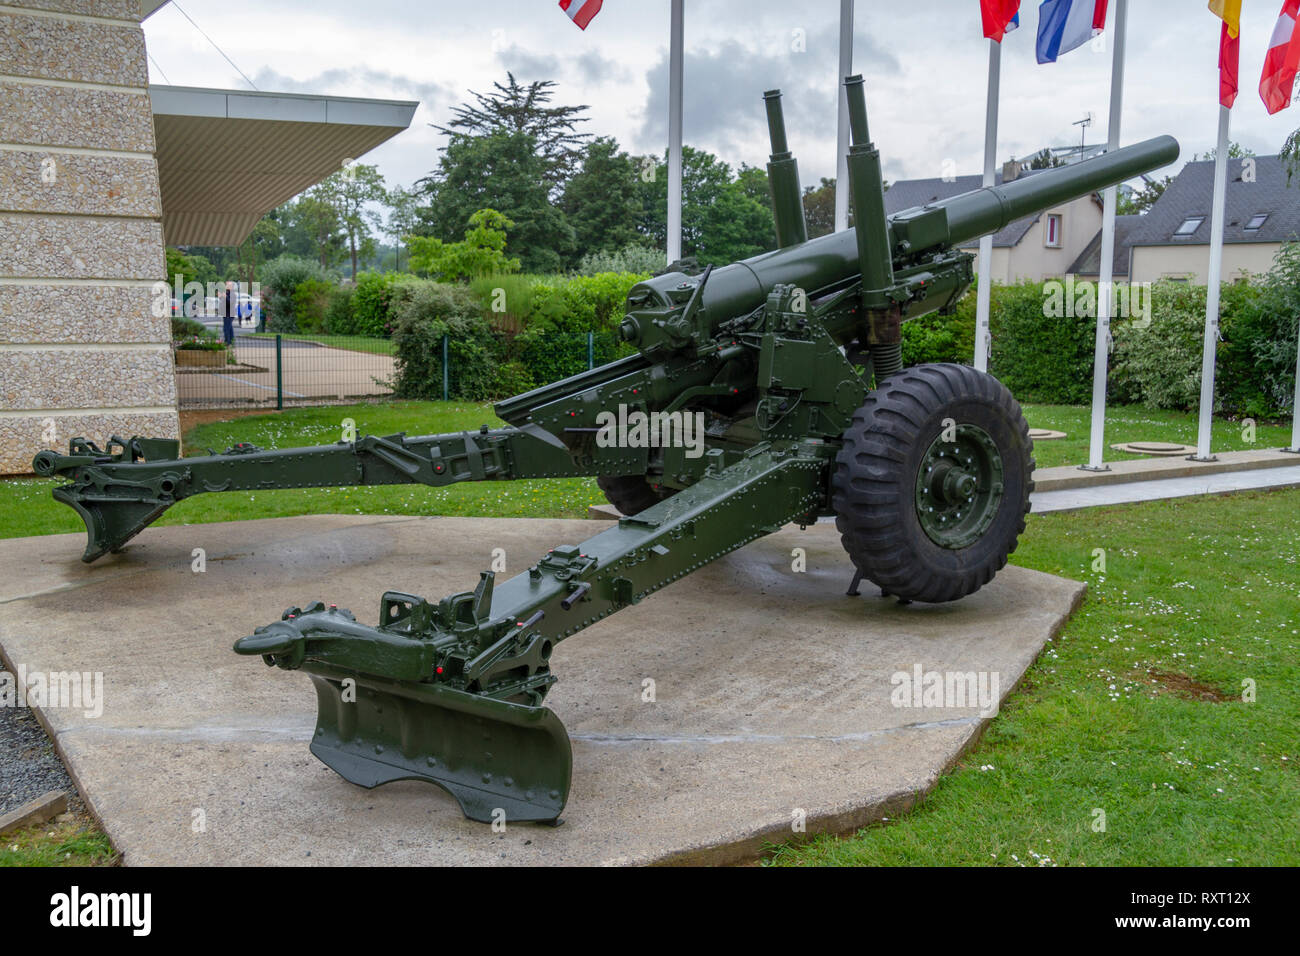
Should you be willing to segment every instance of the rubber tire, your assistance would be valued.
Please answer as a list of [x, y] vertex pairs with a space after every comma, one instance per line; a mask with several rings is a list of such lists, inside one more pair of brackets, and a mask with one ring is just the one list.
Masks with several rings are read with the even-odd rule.
[[[831, 479], [832, 505], [845, 549], [862, 575], [890, 594], [905, 600], [938, 603], [964, 598], [989, 582], [1006, 563], [1024, 529], [1033, 485], [1032, 443], [1022, 411], [1010, 392], [992, 376], [958, 364], [926, 364], [898, 371], [870, 394], [845, 431]], [[915, 484], [921, 460], [941, 430], [944, 418], [979, 426], [991, 436], [1002, 458], [1004, 491], [992, 524], [976, 542], [959, 550], [945, 549], [931, 540], [919, 523], [915, 503]]]
[[624, 515], [629, 516], [637, 514], [669, 497], [669, 493], [652, 487], [643, 476], [635, 475], [626, 476], [596, 476], [597, 484], [611, 505]]

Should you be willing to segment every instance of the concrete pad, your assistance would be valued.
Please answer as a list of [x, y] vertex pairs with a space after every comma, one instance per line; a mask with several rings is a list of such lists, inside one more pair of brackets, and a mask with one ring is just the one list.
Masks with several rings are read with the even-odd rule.
[[1033, 442], [1063, 439], [1067, 437], [1067, 433], [1057, 430], [1029, 428], [1029, 436]]
[[[808, 833], [849, 830], [912, 806], [976, 738], [987, 721], [977, 706], [897, 707], [892, 700], [895, 672], [979, 672], [997, 676], [1000, 701], [1081, 599], [1085, 585], [1012, 566], [977, 594], [951, 605], [904, 605], [874, 596], [846, 597], [851, 567], [832, 526], [788, 527], [708, 566], [561, 644], [552, 659], [559, 681], [548, 700], [574, 739], [574, 783], [562, 826], [510, 825], [504, 833], [464, 820], [452, 798], [434, 786], [407, 781], [367, 791], [347, 783], [308, 754], [316, 704], [308, 678], [234, 655], [230, 644], [291, 606], [319, 598], [352, 608], [363, 622], [374, 623], [385, 588], [439, 597], [472, 587], [494, 548], [504, 548], [509, 573], [521, 571], [552, 545], [578, 542], [601, 528], [591, 521], [327, 516], [150, 528], [122, 554], [83, 566], [79, 534], [0, 541], [0, 639], [7, 665], [34, 671], [102, 671], [105, 684], [102, 716], [67, 707], [37, 708], [88, 802], [128, 864], [611, 864], [736, 861], [754, 857], [766, 841], [789, 840], [796, 815], [806, 815]], [[192, 572], [192, 549], [206, 549], [207, 571]], [[806, 552], [806, 572], [791, 570], [796, 547]], [[655, 681], [655, 702], [642, 701], [645, 679]]]
[[1150, 480], [1105, 484], [1092, 487], [1074, 487], [1045, 491], [1035, 490], [1031, 496], [1032, 510], [1035, 514], [1082, 509], [1109, 505], [1258, 490], [1300, 487], [1300, 464], [1293, 463], [1289, 468], [1271, 467]]
[[1290, 468], [1297, 465], [1296, 454], [1272, 448], [1246, 451], [1217, 452], [1211, 461], [1189, 461], [1182, 457], [1138, 459], [1108, 462], [1108, 471], [1098, 472], [1083, 470], [1077, 465], [1070, 465], [1036, 469], [1033, 474], [1036, 491], [1040, 492], [1199, 476], [1274, 468]]

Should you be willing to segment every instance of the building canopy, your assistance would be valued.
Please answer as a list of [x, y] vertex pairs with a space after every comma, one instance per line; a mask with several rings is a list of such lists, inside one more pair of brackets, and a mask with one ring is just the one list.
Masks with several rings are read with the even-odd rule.
[[150, 85], [161, 193], [165, 244], [172, 246], [205, 245], [224, 246], [241, 244], [262, 216], [408, 127], [419, 102]]

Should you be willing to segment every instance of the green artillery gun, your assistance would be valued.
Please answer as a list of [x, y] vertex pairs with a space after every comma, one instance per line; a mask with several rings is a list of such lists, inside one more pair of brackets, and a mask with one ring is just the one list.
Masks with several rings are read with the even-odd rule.
[[1001, 570], [1024, 528], [1032, 486], [1032, 446], [1020, 407], [997, 379], [968, 367], [943, 363], [902, 368], [900, 326], [907, 319], [952, 308], [973, 281], [972, 256], [956, 247], [1016, 220], [1171, 163], [1179, 144], [1164, 136], [1083, 162], [886, 216], [878, 150], [870, 143], [861, 77], [849, 77], [853, 229], [807, 241], [796, 164], [787, 148], [778, 92], [766, 94], [773, 155], [769, 168], [779, 249], [720, 268], [669, 272], [632, 287], [620, 333], [636, 354], [498, 403], [505, 428], [415, 437], [399, 434], [315, 447], [266, 451], [239, 445], [217, 455], [179, 458], [176, 441], [116, 438], [106, 451], [77, 438], [66, 456], [41, 451], [34, 470], [70, 479], [53, 494], [79, 511], [88, 526], [87, 562], [121, 546], [173, 503], [195, 493], [269, 488], [510, 480], [590, 475], [625, 517], [581, 544], [559, 544], [509, 581], [483, 571], [476, 588], [432, 602], [407, 593], [384, 593], [377, 627], [361, 624], [346, 610], [319, 602], [288, 610], [280, 620], [236, 641], [235, 652], [310, 674], [320, 702], [312, 753], [347, 779], [368, 788], [397, 779], [424, 779], [448, 790], [472, 820], [556, 821], [565, 804], [571, 775], [571, 744], [559, 719], [542, 703], [554, 680], [549, 663], [555, 644], [782, 525], [833, 515], [859, 582], [863, 576], [904, 601], [945, 602], [973, 593]]

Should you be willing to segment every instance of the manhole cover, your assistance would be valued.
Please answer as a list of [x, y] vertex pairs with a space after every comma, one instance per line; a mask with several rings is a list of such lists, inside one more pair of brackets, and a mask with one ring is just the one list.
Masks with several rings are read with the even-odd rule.
[[1189, 454], [1196, 451], [1195, 447], [1177, 443], [1150, 441], [1141, 441], [1111, 445], [1114, 450], [1138, 454], [1143, 454], [1157, 456], [1172, 456]]
[[1060, 439], [1067, 437], [1065, 432], [1047, 429], [1041, 429], [1031, 428], [1029, 431], [1029, 437], [1034, 441], [1042, 441]]

